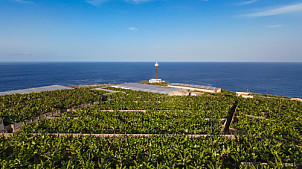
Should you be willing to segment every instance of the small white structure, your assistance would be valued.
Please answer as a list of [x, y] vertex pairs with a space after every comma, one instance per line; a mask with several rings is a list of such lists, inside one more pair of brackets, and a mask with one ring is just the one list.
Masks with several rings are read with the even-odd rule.
[[291, 100], [301, 101], [302, 103], [302, 99], [300, 98], [291, 98]]
[[253, 95], [249, 92], [236, 92], [236, 96], [238, 97], [249, 98], [254, 98]]
[[157, 83], [166, 82], [161, 79], [151, 79], [150, 78], [149, 83]]
[[221, 93], [221, 88], [212, 87], [212, 86], [196, 85], [189, 84], [177, 83], [172, 83], [168, 85], [168, 87], [182, 89], [193, 91], [198, 91], [210, 93]]
[[56, 90], [73, 89], [75, 88], [73, 88], [60, 85], [50, 85], [52, 86], [48, 86], [33, 88], [19, 90], [15, 90], [3, 92], [0, 92], [0, 95], [4, 95], [19, 94], [33, 93], [36, 92], [51, 91]]
[[154, 93], [167, 94], [170, 92], [176, 91], [177, 92], [183, 92], [187, 90], [179, 89], [175, 89], [161, 86], [157, 85], [142, 84], [138, 83], [125, 83], [123, 84], [115, 85], [111, 86], [117, 88], [128, 89], [138, 91], [150, 92]]
[[171, 91], [173, 92], [169, 92], [168, 95], [169, 96], [189, 96], [190, 93], [187, 91], [180, 92], [176, 91]]
[[204, 94], [205, 93], [197, 92], [192, 92], [191, 91], [190, 96], [203, 96]]

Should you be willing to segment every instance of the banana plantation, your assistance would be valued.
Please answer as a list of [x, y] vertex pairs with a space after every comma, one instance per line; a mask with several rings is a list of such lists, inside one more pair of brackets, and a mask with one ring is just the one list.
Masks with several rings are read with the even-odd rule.
[[287, 98], [277, 98], [256, 97], [252, 99], [245, 99], [236, 97], [230, 94], [195, 96], [174, 96], [108, 87], [107, 90], [123, 91], [109, 94], [104, 91], [91, 90], [87, 88], [78, 88], [71, 90], [50, 91], [38, 93], [6, 95], [0, 97], [0, 116], [3, 120], [6, 127], [58, 109], [70, 109], [79, 105], [87, 103], [98, 102], [92, 106], [70, 111], [65, 111], [59, 115], [46, 117], [30, 124], [22, 123], [22, 129], [13, 133], [3, 133], [0, 137], [0, 163], [2, 168], [214, 168], [301, 168], [302, 162], [302, 102], [291, 100]]

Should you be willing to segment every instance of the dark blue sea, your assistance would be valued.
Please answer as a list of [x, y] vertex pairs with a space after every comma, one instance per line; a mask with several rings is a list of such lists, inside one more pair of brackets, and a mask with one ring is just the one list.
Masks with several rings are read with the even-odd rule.
[[[279, 95], [293, 97], [302, 97], [302, 63], [181, 63], [159, 62], [159, 74], [160, 78], [168, 82], [174, 82], [194, 84], [207, 85], [233, 91], [244, 91], [248, 90], [255, 93]], [[114, 63], [107, 62], [87, 63], [68, 63], [63, 62], [59, 63], [0, 63], [0, 91], [4, 91], [58, 84], [59, 85], [99, 84], [115, 83], [136, 82], [144, 80], [148, 80], [154, 77], [154, 63], [149, 62], [143, 63], [116, 62]]]

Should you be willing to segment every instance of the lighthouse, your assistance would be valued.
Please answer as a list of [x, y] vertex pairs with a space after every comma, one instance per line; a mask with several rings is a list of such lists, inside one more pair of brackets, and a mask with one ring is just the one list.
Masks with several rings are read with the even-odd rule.
[[149, 82], [150, 83], [160, 83], [165, 81], [162, 81], [162, 80], [158, 78], [158, 69], [159, 65], [157, 61], [155, 64], [155, 78], [154, 79], [150, 79]]
[[158, 79], [158, 67], [159, 65], [156, 61], [155, 66], [155, 79]]

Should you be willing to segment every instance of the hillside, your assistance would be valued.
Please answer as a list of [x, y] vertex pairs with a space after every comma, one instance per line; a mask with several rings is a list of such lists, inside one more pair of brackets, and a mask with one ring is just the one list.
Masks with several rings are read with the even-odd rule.
[[[4, 134], [0, 142], [0, 162], [3, 168], [19, 167], [30, 168], [38, 167], [45, 168], [179, 168], [219, 168], [272, 167], [284, 168], [301, 167], [302, 161], [302, 102], [287, 99], [254, 97], [254, 99], [245, 99], [236, 97], [228, 94], [197, 96], [174, 96], [112, 88], [106, 88], [122, 92], [107, 94], [103, 91], [92, 91], [87, 88], [78, 88], [74, 90], [67, 90], [17, 95], [0, 96], [1, 103], [0, 111], [6, 127], [20, 122], [22, 128], [11, 134]], [[60, 113], [45, 115], [47, 112], [54, 111], [60, 109]], [[92, 103], [85, 106], [78, 106], [85, 103]], [[76, 106], [76, 109], [69, 109]]]

